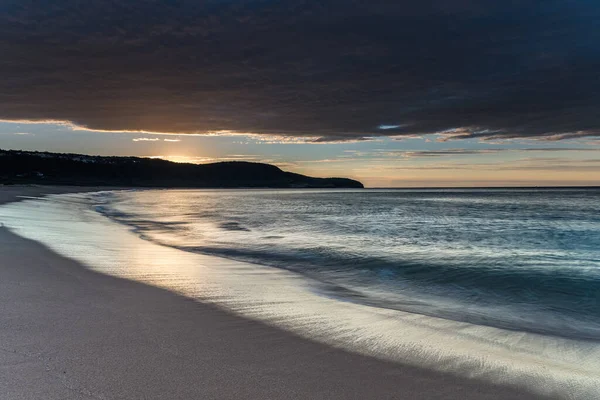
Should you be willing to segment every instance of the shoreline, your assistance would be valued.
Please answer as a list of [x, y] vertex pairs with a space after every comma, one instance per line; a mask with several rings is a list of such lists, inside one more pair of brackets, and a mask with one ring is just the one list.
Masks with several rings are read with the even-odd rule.
[[[41, 244], [19, 237], [2, 228], [0, 234], [0, 315], [6, 322], [0, 328], [0, 368], [5, 372], [0, 379], [0, 391], [7, 399], [130, 398], [251, 398], [364, 399], [368, 398], [459, 399], [531, 399], [539, 397], [529, 393], [414, 367], [383, 361], [333, 348], [230, 313], [215, 306], [194, 301], [163, 289], [94, 272], [49, 250]], [[109, 188], [44, 187], [0, 187], [0, 204], [18, 200], [18, 195], [35, 197], [51, 194], [105, 190]]]

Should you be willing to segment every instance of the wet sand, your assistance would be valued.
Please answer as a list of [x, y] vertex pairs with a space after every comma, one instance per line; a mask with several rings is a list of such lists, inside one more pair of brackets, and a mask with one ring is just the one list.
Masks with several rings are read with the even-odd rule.
[[[212, 399], [532, 399], [536, 396], [510, 389], [353, 354], [304, 339], [261, 323], [244, 319], [212, 306], [196, 302], [159, 288], [96, 273], [50, 251], [40, 244], [19, 237], [0, 227], [0, 399]], [[18, 200], [18, 196], [37, 196], [47, 193], [81, 192], [82, 188], [36, 187], [0, 187], [0, 203]]]

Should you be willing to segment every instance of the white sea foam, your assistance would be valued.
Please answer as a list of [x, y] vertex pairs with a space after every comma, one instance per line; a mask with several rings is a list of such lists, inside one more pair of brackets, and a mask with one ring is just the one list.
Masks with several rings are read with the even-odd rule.
[[83, 195], [61, 195], [37, 200], [28, 200], [0, 207], [0, 221], [21, 236], [41, 242], [56, 252], [80, 262], [95, 271], [159, 286], [203, 302], [213, 303], [246, 317], [258, 320], [334, 346], [384, 359], [524, 388], [543, 394], [568, 399], [596, 399], [600, 391], [600, 343], [591, 341], [582, 341], [500, 329], [341, 301], [317, 294], [310, 279], [288, 271], [181, 251], [141, 239], [126, 227], [113, 222], [94, 211]]

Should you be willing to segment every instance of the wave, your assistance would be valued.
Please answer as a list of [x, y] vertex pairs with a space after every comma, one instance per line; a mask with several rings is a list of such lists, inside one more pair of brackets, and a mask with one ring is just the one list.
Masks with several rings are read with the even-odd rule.
[[208, 229], [206, 224], [199, 224], [202, 236], [203, 245], [188, 245], [190, 225], [185, 219], [200, 217], [224, 232], [252, 232], [250, 228], [215, 210], [181, 216], [175, 221], [162, 221], [143, 219], [135, 212], [119, 211], [119, 198], [109, 194], [94, 200], [104, 202], [95, 210], [110, 218], [129, 226], [144, 239], [185, 251], [216, 256], [289, 270], [305, 275], [320, 283], [317, 288], [321, 294], [340, 299], [368, 305], [506, 329], [572, 338], [596, 340], [600, 339], [600, 269], [563, 267], [559, 264], [539, 262], [526, 268], [508, 267], [504, 264], [468, 257], [419, 259], [415, 260], [356, 253], [329, 245], [307, 247], [298, 242], [297, 247], [281, 246], [276, 243], [285, 235], [265, 235], [248, 247]]

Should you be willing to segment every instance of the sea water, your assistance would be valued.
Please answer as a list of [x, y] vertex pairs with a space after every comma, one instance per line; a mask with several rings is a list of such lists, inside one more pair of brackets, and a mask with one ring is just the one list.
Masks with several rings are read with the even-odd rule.
[[53, 249], [99, 271], [161, 286], [326, 343], [374, 356], [516, 386], [563, 398], [593, 398], [600, 395], [600, 189], [472, 189], [468, 190], [167, 190], [113, 191], [33, 199], [0, 207], [0, 220], [17, 233], [42, 242]]

